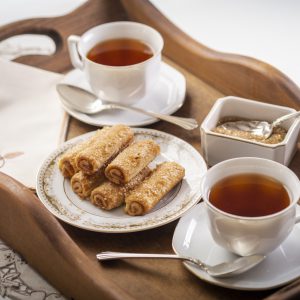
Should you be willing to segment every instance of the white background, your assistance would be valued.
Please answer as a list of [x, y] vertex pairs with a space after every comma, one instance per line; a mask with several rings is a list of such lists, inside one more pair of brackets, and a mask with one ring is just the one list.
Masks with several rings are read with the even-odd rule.
[[[155, 5], [168, 17], [184, 31], [203, 44], [216, 50], [247, 55], [269, 63], [276, 67], [300, 85], [300, 1], [294, 0], [151, 0]], [[79, 5], [85, 2], [84, 0], [11, 0], [7, 1], [1, 0], [0, 5], [0, 25], [6, 24], [13, 21], [38, 16], [49, 16], [62, 15], [69, 12]]]
[[246, 55], [251, 56], [269, 63], [273, 65], [283, 72], [300, 85], [300, 1], [294, 0], [162, 0], [151, 0], [158, 7], [176, 24], [183, 30], [200, 42], [216, 50]]

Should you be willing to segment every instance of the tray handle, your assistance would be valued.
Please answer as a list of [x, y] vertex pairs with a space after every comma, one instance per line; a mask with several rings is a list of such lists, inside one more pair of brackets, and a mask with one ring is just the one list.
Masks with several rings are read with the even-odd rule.
[[34, 194], [27, 188], [12, 178], [0, 172], [0, 237], [9, 246], [20, 253], [26, 260], [31, 265], [39, 272], [54, 286], [66, 296], [75, 299], [112, 299], [110, 300], [132, 299], [129, 295], [118, 286], [106, 278], [104, 269], [97, 263], [96, 259], [93, 261], [88, 258], [72, 240], [54, 216], [50, 214]]
[[13, 36], [23, 34], [43, 34], [49, 36], [56, 43], [56, 52], [52, 55], [27, 55], [16, 59], [15, 61], [29, 65], [38, 67], [46, 70], [63, 73], [71, 69], [72, 67], [69, 56], [67, 46], [67, 37], [73, 34], [80, 35], [90, 28], [103, 23], [123, 20], [127, 20], [127, 16], [120, 2], [121, 1], [106, 1], [90, 0], [68, 14], [62, 16], [50, 18], [38, 18], [19, 21], [0, 27], [0, 41], [1, 41]]

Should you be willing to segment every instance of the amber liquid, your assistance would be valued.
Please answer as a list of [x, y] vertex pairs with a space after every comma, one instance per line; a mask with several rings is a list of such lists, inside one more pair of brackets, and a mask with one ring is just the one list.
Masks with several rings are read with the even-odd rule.
[[288, 193], [282, 184], [278, 181], [270, 177], [258, 174], [239, 174], [227, 177], [216, 183], [211, 189], [209, 196], [209, 201], [217, 208], [225, 212], [239, 216], [250, 217], [258, 217], [273, 214], [280, 211], [289, 206], [290, 202]]
[[88, 52], [87, 57], [89, 59], [96, 63], [111, 66], [126, 66], [140, 63], [148, 59], [154, 55], [150, 47], [139, 40], [122, 38], [123, 39], [113, 39], [104, 41], [97, 44]]

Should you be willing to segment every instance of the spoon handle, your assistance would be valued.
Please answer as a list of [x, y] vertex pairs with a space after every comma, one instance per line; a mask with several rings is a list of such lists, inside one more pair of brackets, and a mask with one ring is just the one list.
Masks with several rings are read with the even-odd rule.
[[146, 258], [167, 259], [173, 259], [178, 260], [189, 261], [193, 263], [198, 265], [200, 267], [205, 266], [205, 264], [200, 262], [200, 261], [189, 257], [181, 256], [180, 256], [176, 254], [158, 254], [138, 253], [114, 252], [107, 251], [105, 251], [107, 252], [102, 252], [96, 255], [97, 259], [101, 261], [106, 260], [124, 259], [137, 258]]
[[298, 112], [295, 112], [285, 115], [281, 117], [280, 117], [273, 122], [272, 125], [273, 127], [277, 126], [283, 122], [291, 118], [295, 118], [300, 116], [300, 111], [296, 111]]
[[262, 261], [266, 257], [261, 255], [254, 255], [245, 257], [241, 257], [230, 262], [225, 262], [212, 266], [207, 265], [200, 260], [195, 258], [188, 257], [175, 254], [159, 254], [137, 253], [115, 252], [106, 251], [108, 252], [101, 252], [98, 254], [96, 256], [99, 261], [110, 260], [134, 258], [149, 258], [168, 259], [172, 259], [186, 261], [190, 262], [198, 266], [202, 270], [212, 276], [217, 277], [227, 277], [236, 275], [244, 272], [250, 269]]
[[147, 115], [166, 121], [182, 127], [188, 130], [191, 130], [196, 128], [199, 126], [196, 120], [191, 118], [185, 118], [174, 116], [166, 115], [149, 111], [144, 110], [140, 108], [130, 106], [125, 106], [118, 104], [110, 104], [111, 109], [115, 108], [129, 110], [133, 111]]

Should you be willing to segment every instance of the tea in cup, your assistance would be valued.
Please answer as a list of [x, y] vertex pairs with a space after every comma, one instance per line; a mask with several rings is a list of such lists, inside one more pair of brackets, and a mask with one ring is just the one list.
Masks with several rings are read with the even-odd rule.
[[209, 226], [212, 236], [216, 243], [228, 250], [239, 255], [244, 256], [256, 254], [266, 254], [277, 248], [287, 237], [292, 230], [294, 225], [300, 221], [300, 217], [296, 217], [296, 206], [300, 196], [300, 182], [298, 178], [289, 168], [276, 162], [270, 160], [258, 158], [248, 158], [246, 157], [227, 160], [215, 165], [207, 172], [202, 181], [201, 186], [204, 200], [207, 209]]
[[74, 67], [83, 71], [90, 85], [93, 92], [102, 100], [112, 102], [117, 102], [129, 105], [135, 103], [150, 92], [159, 77], [161, 61], [161, 53], [163, 46], [163, 40], [160, 34], [152, 28], [144, 24], [133, 22], [112, 22], [100, 25], [93, 28], [84, 33], [81, 37], [72, 35], [68, 39], [69, 50], [71, 61]]

